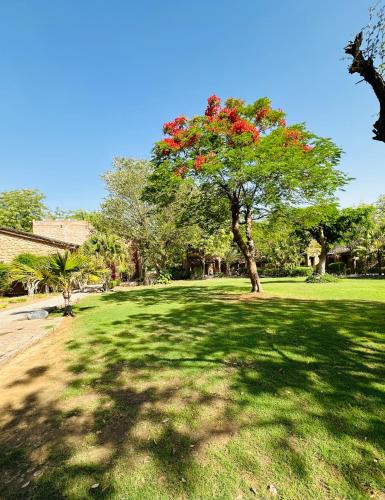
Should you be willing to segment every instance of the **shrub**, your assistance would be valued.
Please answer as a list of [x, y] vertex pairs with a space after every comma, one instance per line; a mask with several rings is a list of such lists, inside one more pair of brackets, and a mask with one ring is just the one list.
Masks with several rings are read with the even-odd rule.
[[9, 270], [9, 266], [3, 263], [0, 263], [0, 295], [7, 293], [10, 289]]
[[171, 275], [169, 272], [165, 271], [161, 271], [156, 279], [155, 283], [158, 284], [169, 284], [171, 281]]
[[109, 287], [112, 288], [113, 288], [120, 285], [121, 284], [121, 280], [119, 279], [114, 279], [116, 280], [111, 280], [109, 283]]
[[32, 268], [36, 268], [43, 264], [43, 263], [47, 261], [47, 257], [43, 256], [41, 256], [29, 253], [22, 253], [17, 256], [13, 261], [14, 263], [26, 265]]
[[343, 262], [333, 262], [335, 263], [330, 263], [327, 268], [328, 273], [338, 275], [346, 274], [346, 264]]
[[314, 273], [308, 277], [304, 280], [308, 283], [333, 283], [338, 281], [338, 279], [336, 276], [326, 273], [322, 275], [321, 275], [317, 273]]
[[308, 266], [298, 266], [296, 267], [295, 267], [289, 271], [289, 275], [293, 277], [308, 277], [313, 274], [313, 268]]
[[169, 271], [171, 275], [171, 279], [174, 280], [183, 280], [188, 279], [191, 277], [189, 272], [184, 266], [180, 265], [176, 265], [176, 266], [171, 267]]
[[261, 276], [266, 277], [282, 277], [289, 276], [289, 270], [287, 269], [279, 269], [279, 268], [267, 266], [260, 270], [260, 272]]

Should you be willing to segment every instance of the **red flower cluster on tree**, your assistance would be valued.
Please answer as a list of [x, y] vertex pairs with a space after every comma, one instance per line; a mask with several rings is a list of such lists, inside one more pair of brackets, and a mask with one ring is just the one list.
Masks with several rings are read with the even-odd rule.
[[218, 113], [220, 108], [220, 99], [215, 95], [213, 95], [208, 98], [208, 104], [206, 109], [205, 114], [208, 117], [212, 117]]
[[313, 148], [312, 146], [308, 145], [304, 145], [303, 149], [305, 151], [303, 152], [308, 152], [312, 150]]
[[[164, 124], [163, 131], [170, 136], [158, 143], [157, 151], [160, 156], [166, 157], [199, 144], [200, 138], [206, 134], [210, 134], [224, 141], [229, 145], [234, 146], [246, 144], [244, 140], [236, 141], [235, 136], [247, 134], [244, 139], [254, 143], [258, 143], [261, 132], [265, 132], [267, 128], [279, 126], [285, 128], [286, 135], [286, 145], [304, 142], [301, 138], [297, 137], [298, 132], [291, 129], [287, 131], [283, 111], [272, 109], [267, 99], [261, 100], [258, 104], [258, 111], [250, 113], [250, 109], [240, 99], [228, 98], [222, 108], [220, 97], [213, 95], [208, 98], [204, 117], [196, 117], [190, 120], [183, 116], [179, 116], [173, 120]], [[197, 163], [194, 167], [199, 169], [203, 164], [199, 158]]]
[[259, 131], [252, 125], [246, 121], [240, 119], [233, 123], [233, 124], [231, 128], [232, 132], [236, 134], [241, 134], [247, 132], [252, 134], [253, 141], [257, 143], [259, 136]]
[[183, 116], [179, 116], [172, 121], [170, 122], [166, 122], [163, 126], [163, 131], [165, 134], [174, 135], [181, 130], [186, 123], [187, 122], [187, 118]]
[[259, 121], [260, 121], [266, 118], [268, 115], [270, 111], [270, 109], [268, 108], [261, 108], [256, 114], [256, 120]]
[[236, 108], [231, 109], [227, 108], [223, 108], [221, 112], [222, 115], [222, 112], [224, 116], [228, 118], [231, 123], [232, 123], [236, 122], [239, 118], [238, 112]]
[[207, 161], [207, 157], [204, 155], [198, 155], [195, 159], [194, 163], [194, 167], [197, 171], [202, 169], [202, 167]]
[[291, 140], [294, 142], [299, 141], [301, 138], [302, 134], [298, 130], [294, 129], [289, 129], [287, 130], [286, 131], [286, 135], [287, 139]]
[[165, 138], [164, 141], [170, 148], [176, 150], [180, 149], [181, 146], [179, 142], [175, 141], [175, 139], [171, 138]]

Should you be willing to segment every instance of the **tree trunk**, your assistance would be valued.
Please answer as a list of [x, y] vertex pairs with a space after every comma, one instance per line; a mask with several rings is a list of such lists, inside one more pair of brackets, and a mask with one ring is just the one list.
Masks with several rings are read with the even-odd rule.
[[73, 317], [74, 315], [71, 303], [70, 304], [70, 299], [71, 295], [69, 291], [65, 290], [62, 294], [63, 295], [64, 303], [64, 311], [63, 315], [66, 316], [71, 316]]
[[225, 270], [225, 274], [227, 277], [230, 276], [230, 266], [228, 262], [225, 262], [224, 264]]
[[248, 211], [245, 218], [246, 228], [246, 234], [247, 244], [243, 238], [240, 229], [240, 213], [239, 200], [234, 196], [231, 203], [232, 217], [232, 230], [234, 238], [234, 242], [237, 244], [245, 258], [249, 276], [252, 287], [251, 292], [254, 293], [263, 291], [259, 277], [255, 257], [255, 248], [252, 233], [252, 222], [251, 215]]
[[353, 74], [356, 73], [360, 74], [363, 78], [372, 88], [379, 102], [380, 106], [379, 115], [377, 120], [373, 126], [374, 139], [380, 141], [385, 142], [385, 82], [381, 74], [375, 67], [372, 57], [365, 56], [361, 48], [363, 40], [363, 34], [361, 31], [355, 38], [355, 40], [350, 42], [345, 49], [345, 52], [353, 57], [353, 61], [349, 68], [349, 73]]
[[205, 271], [206, 263], [204, 258], [201, 259], [202, 269], [202, 279], [205, 279]]
[[382, 276], [382, 258], [381, 251], [378, 251], [377, 254], [378, 270], [378, 275], [381, 276]]
[[324, 275], [326, 271], [326, 267], [327, 249], [326, 239], [325, 238], [323, 228], [320, 228], [319, 232], [318, 243], [320, 244], [321, 248], [321, 252], [319, 256], [319, 261], [316, 268], [316, 272], [321, 275]]

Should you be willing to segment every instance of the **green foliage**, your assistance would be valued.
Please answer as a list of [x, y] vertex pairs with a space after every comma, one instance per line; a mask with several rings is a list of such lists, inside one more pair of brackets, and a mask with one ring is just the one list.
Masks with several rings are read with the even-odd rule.
[[289, 275], [289, 276], [296, 277], [307, 277], [313, 274], [313, 269], [312, 267], [304, 266], [297, 266], [290, 270]]
[[188, 279], [191, 277], [189, 272], [184, 265], [180, 264], [178, 265], [172, 266], [169, 270], [171, 277], [172, 280], [183, 280]]
[[345, 275], [347, 271], [347, 268], [345, 263], [343, 262], [333, 262], [335, 263], [330, 263], [327, 267], [328, 274], [329, 273], [335, 275]]
[[338, 244], [351, 243], [357, 236], [360, 232], [362, 227], [366, 226], [369, 222], [373, 212], [373, 207], [364, 205], [354, 208], [348, 208], [340, 209], [334, 202], [333, 204], [321, 204], [305, 208], [297, 209], [292, 212], [294, 219], [298, 225], [298, 229], [302, 228], [303, 232], [300, 237], [305, 238], [307, 233], [308, 242], [312, 237], [320, 243], [320, 232], [322, 231], [327, 249], [330, 249], [333, 245]]
[[165, 271], [161, 271], [157, 277], [156, 280], [156, 284], [169, 284], [172, 280], [172, 276], [170, 272]]
[[83, 245], [82, 250], [88, 255], [96, 255], [102, 259], [106, 266], [114, 266], [123, 272], [125, 271], [129, 273], [132, 271], [132, 257], [128, 243], [118, 236], [106, 233], [93, 233]]
[[46, 262], [47, 261], [47, 257], [29, 253], [23, 253], [15, 257], [13, 261], [14, 264], [23, 264], [31, 267], [36, 268], [43, 266]]
[[44, 283], [48, 285], [46, 278], [45, 270], [49, 260], [49, 257], [34, 255], [36, 254], [24, 253], [17, 256], [12, 262], [10, 267], [9, 278], [10, 282], [17, 282], [21, 283], [28, 293], [28, 295], [34, 295], [37, 291], [40, 285]]
[[[200, 239], [199, 214], [196, 208], [199, 204], [196, 198], [196, 194], [189, 185], [180, 186], [173, 200], [163, 207], [156, 206], [151, 199], [143, 199], [143, 191], [152, 172], [151, 162], [126, 158], [116, 158], [113, 165], [113, 169], [104, 175], [108, 195], [102, 205], [100, 215], [100, 223], [105, 229], [119, 235], [132, 243], [134, 249], [138, 256], [140, 279], [144, 280], [148, 271], [169, 268], [182, 262], [186, 256], [186, 250], [189, 244], [193, 244]], [[188, 211], [190, 217], [185, 217]]]
[[10, 266], [4, 263], [0, 263], [0, 295], [2, 295], [6, 293], [10, 290], [10, 282], [9, 278]]
[[298, 266], [290, 268], [286, 267], [270, 267], [268, 266], [263, 268], [261, 272], [262, 276], [267, 277], [306, 277], [310, 276], [313, 272], [313, 268], [305, 266]]
[[365, 273], [369, 271], [373, 273], [374, 261], [377, 268], [377, 273], [382, 274], [383, 261], [385, 253], [385, 196], [380, 196], [374, 206], [368, 206], [370, 209], [370, 215], [367, 221], [361, 227], [352, 243], [353, 254], [359, 258], [359, 266], [361, 271]]
[[103, 272], [103, 268], [90, 264], [90, 260], [87, 256], [80, 252], [66, 252], [62, 254], [57, 253], [49, 257], [46, 265], [43, 270], [44, 280], [48, 284], [53, 288], [61, 292], [65, 301], [64, 315], [73, 315], [70, 299], [72, 290], [75, 287], [79, 280], [86, 281], [85, 275], [91, 277]]
[[6, 227], [28, 232], [32, 231], [32, 221], [42, 219], [46, 212], [46, 208], [43, 202], [45, 197], [40, 191], [32, 189], [23, 189], [19, 190], [0, 192], [0, 227]]
[[67, 220], [65, 219], [74, 220], [81, 220], [90, 222], [96, 229], [98, 225], [98, 218], [99, 214], [93, 211], [89, 211], [81, 208], [67, 211], [58, 207], [53, 210], [48, 210], [46, 216], [48, 219], [59, 220]]
[[182, 185], [194, 186], [208, 206], [220, 203], [227, 207], [227, 218], [231, 219], [234, 238], [247, 263], [253, 291], [260, 290], [255, 263], [255, 247], [259, 248], [259, 241], [255, 245], [252, 233], [253, 221], [264, 218], [270, 213], [281, 210], [285, 206], [296, 206], [306, 203], [316, 203], [334, 200], [335, 190], [345, 185], [348, 180], [345, 174], [336, 169], [342, 152], [330, 139], [319, 137], [307, 130], [303, 123], [287, 127], [282, 110], [273, 110], [269, 99], [262, 98], [248, 105], [240, 99], [229, 98], [222, 107], [218, 96], [210, 96], [205, 114], [188, 119], [181, 116], [163, 126], [164, 133], [169, 136], [156, 143], [153, 150], [153, 170], [146, 188], [145, 198], [163, 206], [172, 201]]
[[334, 283], [338, 281], [338, 279], [336, 276], [326, 273], [322, 274], [314, 273], [308, 277], [305, 281], [307, 282], [305, 283], [316, 283], [320, 284], [325, 283]]
[[121, 284], [121, 280], [119, 279], [113, 279], [115, 280], [111, 280], [109, 284], [110, 288], [113, 288], [119, 286]]

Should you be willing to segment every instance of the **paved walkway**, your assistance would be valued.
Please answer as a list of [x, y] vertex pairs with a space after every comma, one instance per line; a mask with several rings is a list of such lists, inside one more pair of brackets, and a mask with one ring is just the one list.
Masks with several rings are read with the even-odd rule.
[[[63, 317], [50, 318], [50, 315], [46, 319], [28, 320], [26, 318], [28, 313], [35, 310], [59, 307], [64, 305], [62, 295], [57, 295], [48, 299], [44, 299], [31, 303], [8, 309], [0, 312], [0, 365], [18, 353], [22, 351], [48, 334], [57, 328], [63, 320]], [[88, 293], [77, 293], [72, 295], [72, 303], [78, 302], [81, 298], [91, 295]]]

